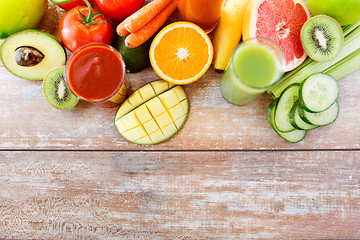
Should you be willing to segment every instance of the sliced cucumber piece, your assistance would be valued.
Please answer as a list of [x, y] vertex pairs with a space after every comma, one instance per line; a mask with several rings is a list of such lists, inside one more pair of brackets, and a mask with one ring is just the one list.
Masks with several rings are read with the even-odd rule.
[[339, 106], [337, 101], [335, 101], [335, 102], [331, 107], [324, 111], [323, 112], [315, 113], [310, 112], [300, 107], [299, 110], [299, 114], [302, 119], [307, 123], [319, 126], [323, 126], [328, 125], [335, 121], [339, 113]]
[[337, 80], [331, 76], [327, 74], [321, 73], [315, 73], [307, 78], [302, 84], [300, 91], [300, 95], [299, 97], [301, 106], [305, 109], [310, 112], [320, 112], [324, 111], [333, 105], [337, 98], [339, 94], [339, 86]]
[[275, 99], [275, 101], [271, 102], [268, 108], [268, 118], [270, 123], [272, 127], [279, 136], [287, 141], [292, 143], [296, 143], [301, 141], [305, 138], [307, 130], [303, 130], [295, 129], [289, 132], [282, 132], [277, 129], [275, 122], [276, 105], [278, 104]]
[[290, 121], [293, 126], [297, 129], [304, 130], [311, 130], [319, 126], [314, 125], [310, 124], [309, 124], [303, 120], [301, 118], [299, 114], [299, 101], [296, 101], [293, 106], [290, 112]]
[[295, 130], [295, 127], [291, 124], [290, 119], [290, 112], [293, 106], [294, 102], [298, 100], [299, 94], [300, 84], [296, 83], [290, 85], [284, 90], [280, 96], [275, 108], [275, 119], [274, 119], [276, 127], [279, 131], [284, 132], [289, 132]]

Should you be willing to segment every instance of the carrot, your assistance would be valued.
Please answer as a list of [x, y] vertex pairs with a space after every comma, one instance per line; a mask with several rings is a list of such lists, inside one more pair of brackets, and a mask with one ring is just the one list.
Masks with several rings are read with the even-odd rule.
[[126, 36], [130, 34], [130, 32], [126, 30], [124, 25], [122, 21], [118, 26], [117, 25], [116, 31], [119, 36]]
[[127, 36], [125, 40], [125, 45], [129, 48], [134, 48], [141, 45], [142, 44], [153, 36], [157, 31], [166, 21], [175, 10], [177, 7], [177, 2], [176, 0], [172, 0], [172, 2], [149, 22], [142, 27], [142, 28], [135, 32]]
[[172, 0], [154, 0], [149, 3], [127, 18], [117, 26], [117, 32], [120, 36], [124, 36], [137, 31], [159, 14], [165, 7], [169, 5]]

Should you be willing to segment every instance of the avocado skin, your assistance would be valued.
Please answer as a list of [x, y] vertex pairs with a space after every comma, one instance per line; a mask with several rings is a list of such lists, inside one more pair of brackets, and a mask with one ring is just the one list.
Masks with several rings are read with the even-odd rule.
[[140, 71], [150, 66], [149, 51], [152, 40], [152, 38], [146, 41], [146, 42], [139, 46], [135, 48], [129, 48], [125, 46], [125, 40], [126, 36], [122, 37], [118, 36], [116, 40], [115, 39], [114, 47], [119, 51], [123, 58], [126, 66], [126, 71], [129, 73], [135, 73]]
[[[42, 80], [49, 71], [55, 67], [65, 66], [67, 56], [64, 48], [61, 44], [57, 38], [50, 34], [39, 30], [27, 29], [16, 33], [7, 38], [0, 46], [0, 59], [7, 70], [14, 75], [20, 78], [31, 80]], [[26, 67], [21, 66], [17, 65], [14, 57], [14, 53], [16, 49], [23, 46], [32, 47], [40, 51], [45, 56], [43, 60], [38, 64], [34, 66]]]

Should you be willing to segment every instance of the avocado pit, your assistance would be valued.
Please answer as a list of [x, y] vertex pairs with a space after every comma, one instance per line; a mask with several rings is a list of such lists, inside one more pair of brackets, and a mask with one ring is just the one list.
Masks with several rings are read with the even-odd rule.
[[14, 53], [15, 62], [20, 66], [26, 67], [30, 67], [35, 66], [40, 63], [43, 59], [44, 58], [44, 54], [42, 52], [35, 48], [30, 46], [21, 46], [16, 49]]
[[40, 31], [38, 30], [28, 29], [16, 33], [7, 38], [0, 46], [0, 58], [4, 66], [9, 72], [18, 77], [30, 80], [43, 80], [46, 74], [55, 67], [64, 66], [66, 62], [66, 51], [60, 43], [57, 38], [45, 32]]

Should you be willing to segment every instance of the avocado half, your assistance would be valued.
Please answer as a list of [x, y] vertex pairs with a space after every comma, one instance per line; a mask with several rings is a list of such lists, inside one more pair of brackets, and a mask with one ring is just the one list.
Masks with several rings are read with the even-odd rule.
[[42, 80], [49, 71], [55, 67], [64, 66], [66, 62], [66, 54], [65, 50], [54, 36], [41, 31], [28, 29], [29, 30], [24, 30], [12, 35], [5, 40], [0, 47], [0, 59], [7, 70], [14, 75], [18, 77], [30, 80]]

